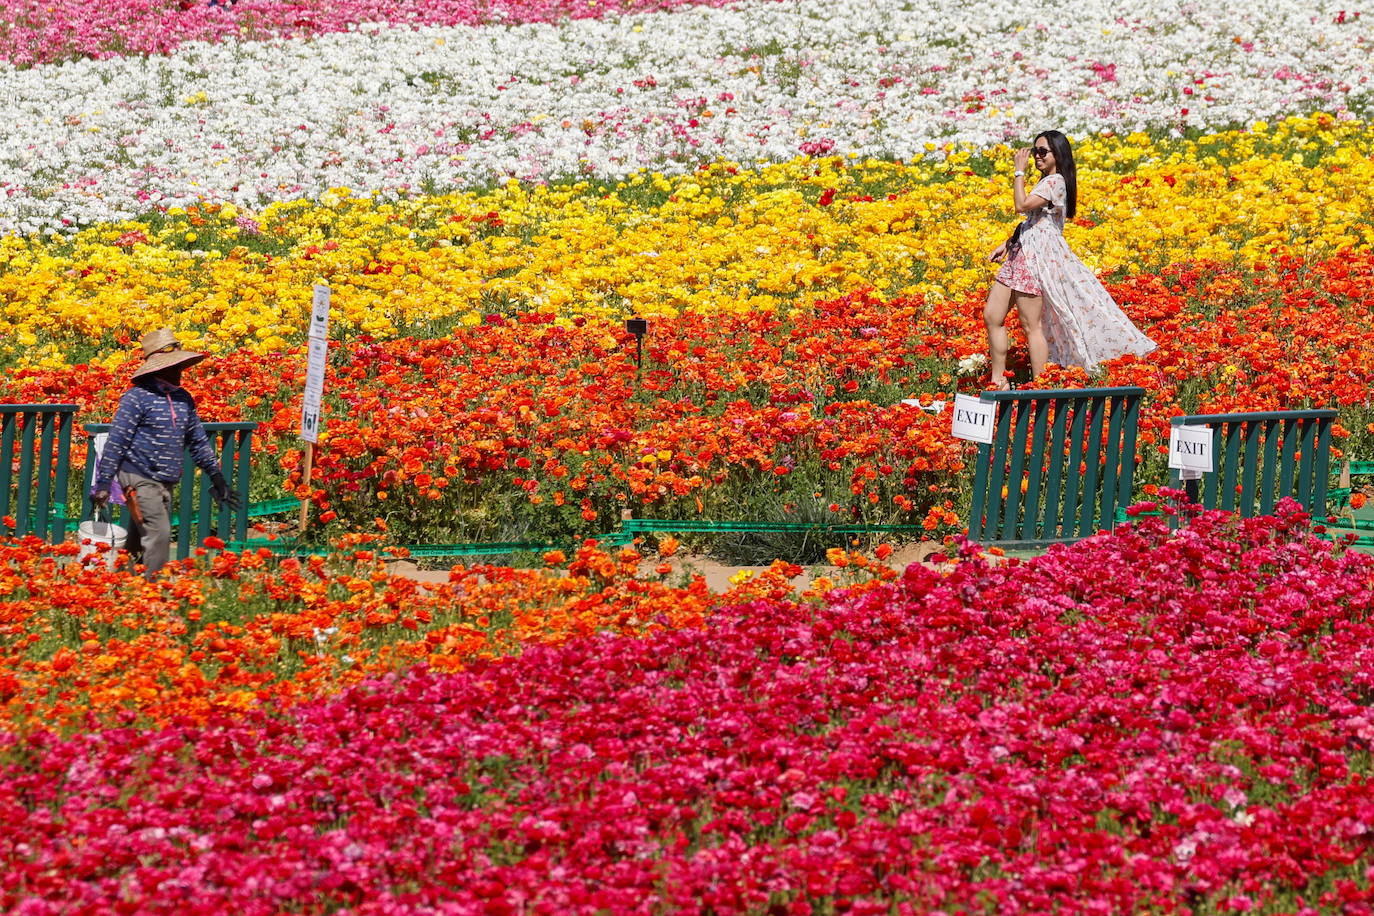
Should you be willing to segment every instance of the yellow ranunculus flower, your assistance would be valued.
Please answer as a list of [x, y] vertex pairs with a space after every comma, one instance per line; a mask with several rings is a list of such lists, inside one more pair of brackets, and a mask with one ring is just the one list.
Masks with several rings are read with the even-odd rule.
[[[90, 341], [116, 328], [172, 325], [209, 346], [254, 346], [264, 351], [302, 342], [316, 281], [334, 289], [333, 335], [388, 334], [448, 319], [475, 326], [485, 311], [544, 311], [563, 317], [668, 317], [684, 312], [804, 310], [813, 302], [867, 287], [947, 301], [982, 292], [992, 275], [985, 256], [1016, 224], [1010, 201], [1010, 149], [979, 151], [949, 147], [947, 158], [900, 163], [830, 157], [746, 166], [726, 162], [676, 178], [648, 172], [617, 182], [524, 187], [513, 181], [491, 190], [394, 201], [344, 188], [329, 189], [318, 202], [293, 199], [252, 215], [255, 229], [238, 230], [238, 208], [169, 209], [161, 229], [133, 221], [97, 226], [62, 239], [0, 238], [0, 297], [11, 334], [0, 340], [0, 364], [33, 364], [41, 340], [46, 358], [90, 352]], [[1153, 140], [1145, 135], [1082, 140], [1074, 148], [1080, 175], [1078, 216], [1066, 229], [1072, 247], [1095, 269], [1148, 273], [1182, 260], [1263, 261], [1272, 247], [1302, 248], [1316, 255], [1374, 243], [1374, 229], [1366, 215], [1374, 162], [1360, 152], [1370, 146], [1372, 125], [1316, 114], [1193, 140]]]

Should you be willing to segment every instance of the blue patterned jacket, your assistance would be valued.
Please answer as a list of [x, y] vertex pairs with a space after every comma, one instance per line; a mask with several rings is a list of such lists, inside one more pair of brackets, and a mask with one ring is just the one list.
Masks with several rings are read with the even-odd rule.
[[181, 478], [183, 450], [189, 448], [196, 464], [208, 474], [220, 471], [219, 461], [197, 414], [194, 400], [184, 388], [168, 385], [154, 378], [136, 380], [133, 387], [122, 396], [93, 480], [93, 491], [109, 490], [116, 473], [123, 470], [165, 483], [175, 483]]

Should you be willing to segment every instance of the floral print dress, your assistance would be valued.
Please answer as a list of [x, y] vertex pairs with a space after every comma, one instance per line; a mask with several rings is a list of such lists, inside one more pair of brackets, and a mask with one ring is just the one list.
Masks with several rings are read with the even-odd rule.
[[1136, 328], [1085, 264], [1069, 248], [1063, 236], [1067, 188], [1061, 175], [1051, 174], [1042, 179], [1029, 193], [1049, 201], [1048, 205], [1029, 214], [1022, 226], [1019, 251], [1009, 254], [996, 279], [1016, 292], [1044, 297], [1042, 324], [1052, 362], [1065, 366], [1082, 366], [1091, 370], [1103, 361], [1127, 354], [1143, 355], [1157, 348], [1153, 341]]

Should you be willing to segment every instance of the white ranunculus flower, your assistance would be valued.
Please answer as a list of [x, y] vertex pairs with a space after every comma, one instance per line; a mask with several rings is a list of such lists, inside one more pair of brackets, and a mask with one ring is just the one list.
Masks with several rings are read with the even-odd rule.
[[913, 158], [956, 144], [984, 147], [1055, 126], [1075, 136], [1105, 130], [1226, 126], [1305, 109], [1367, 112], [1374, 86], [1367, 36], [1357, 24], [1335, 22], [1341, 2], [1281, 0], [1261, 5], [1141, 0], [1122, 18], [1119, 5], [1090, 0], [1069, 10], [1000, 0], [905, 2], [901, 0], [789, 0], [721, 9], [694, 7], [663, 14], [506, 27], [414, 29], [376, 25], [306, 39], [185, 45], [173, 54], [0, 70], [0, 108], [8, 128], [0, 138], [0, 232], [27, 232], [78, 226], [202, 199], [231, 201], [252, 210], [274, 200], [317, 195], [334, 184], [395, 194], [520, 179], [545, 180], [581, 173], [612, 177], [647, 168], [679, 173], [712, 158], [785, 160], [808, 150]]
[[957, 365], [958, 374], [963, 375], [971, 375], [980, 374], [983, 370], [987, 362], [987, 358], [986, 354], [980, 353], [975, 353], [960, 360]]

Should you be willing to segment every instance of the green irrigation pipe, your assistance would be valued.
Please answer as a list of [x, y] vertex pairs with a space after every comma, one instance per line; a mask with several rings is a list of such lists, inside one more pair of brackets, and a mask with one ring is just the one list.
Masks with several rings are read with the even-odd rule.
[[283, 498], [250, 504], [247, 511], [247, 517], [252, 518], [285, 513], [298, 510], [300, 506], [300, 500], [293, 498]]
[[749, 533], [802, 533], [812, 531], [824, 531], [836, 533], [899, 533], [923, 531], [923, 526], [907, 525], [876, 525], [770, 522], [716, 522], [685, 520], [646, 519], [627, 519], [622, 524], [622, 531], [627, 532], [664, 532]]
[[[925, 530], [922, 526], [900, 525], [878, 525], [751, 522], [719, 522], [655, 519], [631, 519], [623, 522], [621, 530], [602, 535], [590, 536], [586, 539], [609, 545], [623, 545], [632, 541], [635, 533], [655, 532], [706, 533], [801, 533], [821, 531], [839, 534], [867, 534], [916, 532]], [[568, 544], [519, 541], [515, 542], [484, 542], [465, 544], [431, 544], [405, 545], [401, 548], [413, 557], [449, 557], [499, 555], [520, 552], [542, 552], [570, 549]], [[226, 550], [264, 549], [280, 555], [306, 555], [312, 551], [285, 540], [254, 539], [226, 544]]]
[[[1330, 530], [1330, 525], [1326, 526], [1326, 530], [1316, 533], [1317, 537], [1332, 541], [1344, 541], [1348, 539], [1351, 544], [1357, 546], [1374, 546], [1374, 535], [1364, 535], [1355, 533], [1352, 529], [1365, 530], [1374, 530], [1374, 521], [1359, 519], [1342, 521], [1340, 530], [1334, 531]], [[1116, 515], [1116, 521], [1121, 524], [1132, 520], [1132, 516], [1127, 516], [1124, 510], [1118, 509]], [[1163, 513], [1154, 510], [1140, 513], [1141, 516], [1159, 516]]]
[[[296, 510], [300, 505], [300, 501], [293, 498], [284, 498], [249, 504], [246, 514], [247, 518], [256, 518], [280, 514]], [[57, 518], [65, 518], [66, 506], [59, 504], [53, 508], [52, 515]], [[66, 520], [66, 531], [75, 531], [81, 523], [80, 519]], [[178, 526], [180, 522], [179, 516], [174, 516], [171, 520], [172, 527]]]
[[1343, 543], [1349, 543], [1355, 546], [1367, 547], [1374, 546], [1374, 535], [1360, 535], [1347, 531], [1332, 531], [1328, 530], [1319, 533], [1315, 536], [1332, 541], [1339, 541]]
[[[425, 557], [495, 555], [519, 552], [544, 552], [558, 548], [554, 545], [532, 542], [493, 542], [461, 545], [416, 545], [399, 548], [408, 552], [408, 556]], [[245, 541], [226, 542], [225, 549], [236, 552], [265, 549], [276, 555], [289, 556], [307, 556], [321, 552], [287, 539], [250, 539]]]

